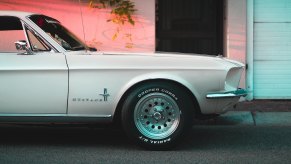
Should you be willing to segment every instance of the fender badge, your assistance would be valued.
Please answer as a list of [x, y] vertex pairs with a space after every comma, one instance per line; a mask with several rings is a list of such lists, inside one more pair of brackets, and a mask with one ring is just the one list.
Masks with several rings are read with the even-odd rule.
[[107, 88], [104, 88], [104, 90], [103, 94], [98, 94], [102, 96], [103, 96], [104, 100], [104, 101], [108, 101], [108, 97], [110, 96], [107, 91]]

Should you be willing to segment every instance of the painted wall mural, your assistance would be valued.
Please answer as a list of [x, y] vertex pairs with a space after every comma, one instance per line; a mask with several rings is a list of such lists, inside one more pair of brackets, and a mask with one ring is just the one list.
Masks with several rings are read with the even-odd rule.
[[[134, 52], [151, 52], [155, 51], [155, 12], [155, 0], [133, 0], [134, 3], [137, 10], [133, 16], [135, 22], [134, 26], [128, 23], [121, 26], [115, 23], [106, 21], [112, 16], [110, 13], [111, 9], [103, 9], [93, 8], [89, 6], [89, 0], [41, 0], [43, 1], [35, 0], [26, 1], [20, 0], [0, 0], [0, 10], [16, 10], [44, 14], [57, 19], [64, 25], [89, 45], [103, 51], [114, 51], [125, 52], [129, 51]], [[83, 31], [82, 23], [85, 26]]]

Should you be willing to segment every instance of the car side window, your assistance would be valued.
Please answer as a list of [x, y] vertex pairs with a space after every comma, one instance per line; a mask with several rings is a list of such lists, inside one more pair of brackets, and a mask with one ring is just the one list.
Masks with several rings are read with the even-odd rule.
[[5, 54], [9, 53], [14, 54], [26, 54], [26, 50], [21, 50], [16, 48], [15, 42], [19, 42], [19, 41], [27, 44], [27, 48], [34, 52], [38, 52], [51, 51], [51, 48], [46, 43], [36, 32], [29, 28], [25, 25], [23, 27], [22, 23], [19, 18], [11, 16], [0, 16], [0, 53], [5, 53]]
[[[20, 51], [16, 49], [15, 44], [16, 41], [21, 40], [26, 40], [25, 34], [24, 34], [21, 21], [18, 18], [10, 16], [1, 16], [0, 19], [0, 52], [9, 53], [19, 53]], [[24, 49], [23, 52], [25, 52]]]
[[36, 52], [45, 51], [51, 51], [51, 48], [40, 38], [38, 34], [26, 27], [26, 29], [25, 27], [26, 32], [32, 51]]

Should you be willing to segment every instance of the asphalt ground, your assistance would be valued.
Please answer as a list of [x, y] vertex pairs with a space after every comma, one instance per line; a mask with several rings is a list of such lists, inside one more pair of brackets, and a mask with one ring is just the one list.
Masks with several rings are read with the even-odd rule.
[[150, 151], [142, 149], [131, 142], [121, 130], [109, 128], [96, 128], [63, 126], [43, 126], [29, 125], [29, 126], [5, 124], [0, 124], [0, 164], [19, 164], [62, 163], [66, 164], [83, 163], [87, 164], [112, 163], [177, 163], [181, 164], [186, 163], [262, 163], [266, 164], [271, 163], [287, 164], [291, 163], [291, 115], [289, 101], [255, 101], [240, 103], [235, 110], [214, 118], [201, 121], [196, 120], [194, 125], [187, 136], [177, 147], [172, 150], [166, 151]]
[[232, 111], [216, 118], [205, 121], [197, 121], [187, 136], [175, 149], [167, 151], [151, 151], [145, 150], [133, 144], [121, 130], [105, 128], [70, 127], [62, 126], [36, 126], [0, 125], [0, 164], [13, 163], [29, 164], [50, 163], [87, 163], [152, 163], [177, 163], [181, 164], [186, 163], [262, 163], [266, 164], [271, 163], [289, 164], [291, 161], [291, 114], [288, 112], [256, 112], [255, 114], [249, 111], [237, 112]]
[[242, 127], [232, 126], [199, 126], [193, 128], [188, 136], [176, 149], [169, 151], [146, 151], [132, 144], [122, 132], [109, 130], [69, 129], [31, 128], [3, 130], [7, 135], [1, 137], [0, 148], [0, 162], [4, 164], [9, 163], [25, 163], [29, 164], [50, 163], [141, 163], [221, 163], [290, 163], [290, 152], [291, 141], [289, 137], [291, 133], [290, 127], [252, 127], [246, 126]]

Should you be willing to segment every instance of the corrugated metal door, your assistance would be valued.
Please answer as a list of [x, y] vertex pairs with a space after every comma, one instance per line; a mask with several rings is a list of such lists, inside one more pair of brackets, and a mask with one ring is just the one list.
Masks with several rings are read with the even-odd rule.
[[214, 55], [223, 54], [223, 0], [180, 0], [182, 1], [174, 0], [157, 0], [156, 15], [156, 26], [157, 46], [156, 50], [159, 51], [181, 52], [188, 53], [196, 53]]
[[291, 99], [291, 0], [254, 0], [254, 99]]

